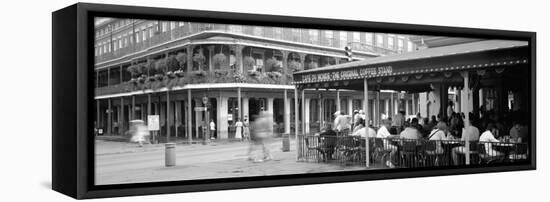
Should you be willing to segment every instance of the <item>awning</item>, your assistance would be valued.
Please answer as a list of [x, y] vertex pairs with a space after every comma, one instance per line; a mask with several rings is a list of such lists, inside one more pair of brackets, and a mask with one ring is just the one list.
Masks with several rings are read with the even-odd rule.
[[[334, 87], [345, 89], [352, 89], [356, 88], [352, 86], [347, 87], [350, 83], [367, 78], [378, 78], [370, 80], [380, 80], [380, 78], [384, 78], [396, 80], [409, 80], [409, 78], [416, 78], [416, 80], [431, 79], [429, 82], [433, 82], [433, 78], [429, 77], [424, 77], [425, 74], [448, 73], [463, 71], [488, 69], [492, 68], [496, 69], [506, 67], [516, 67], [522, 64], [527, 64], [530, 52], [527, 41], [493, 40], [484, 40], [475, 42], [434, 48], [430, 48], [407, 53], [384, 56], [375, 58], [312, 69], [295, 72], [293, 83], [299, 87], [319, 87], [323, 88]], [[420, 89], [425, 89], [425, 87], [420, 87]]]

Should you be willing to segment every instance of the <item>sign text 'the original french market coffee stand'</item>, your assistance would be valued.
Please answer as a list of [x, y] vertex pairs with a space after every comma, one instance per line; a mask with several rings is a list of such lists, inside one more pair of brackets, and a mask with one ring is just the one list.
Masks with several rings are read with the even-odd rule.
[[344, 80], [351, 79], [359, 77], [369, 77], [383, 75], [392, 73], [392, 66], [383, 66], [379, 67], [360, 68], [344, 70], [333, 72], [318, 73], [310, 74], [306, 74], [302, 75], [302, 82], [314, 82], [323, 81], [340, 80]]

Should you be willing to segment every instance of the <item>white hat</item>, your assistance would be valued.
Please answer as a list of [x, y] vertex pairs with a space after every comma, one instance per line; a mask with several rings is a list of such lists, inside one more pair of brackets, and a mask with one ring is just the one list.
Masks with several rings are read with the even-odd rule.
[[359, 110], [359, 113], [362, 114], [365, 112], [363, 110]]
[[342, 113], [339, 111], [337, 111], [333, 114], [336, 115], [340, 115]]

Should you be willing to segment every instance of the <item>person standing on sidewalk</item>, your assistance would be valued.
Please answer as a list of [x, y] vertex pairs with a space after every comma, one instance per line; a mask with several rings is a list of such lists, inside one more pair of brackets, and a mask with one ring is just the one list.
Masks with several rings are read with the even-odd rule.
[[243, 124], [240, 120], [240, 118], [238, 118], [236, 123], [235, 124], [236, 130], [235, 134], [235, 138], [240, 141], [242, 141], [242, 132]]
[[244, 115], [243, 129], [243, 133], [244, 139], [249, 141], [251, 140], [250, 135], [250, 130], [249, 128], [250, 124], [248, 118], [248, 116], [246, 115]]
[[214, 121], [213, 122], [213, 118], [209, 124], [210, 128], [210, 134], [212, 135], [210, 135], [212, 139], [214, 139], [216, 135], [215, 136], [216, 129], [216, 125]]
[[[267, 160], [271, 160], [273, 158], [271, 153], [269, 149], [266, 145], [266, 141], [272, 135], [270, 129], [273, 124], [271, 117], [273, 116], [264, 111], [261, 111], [257, 118], [252, 124], [251, 129], [252, 129], [251, 138], [251, 143], [248, 152], [249, 160], [253, 160], [255, 162], [262, 162]], [[261, 147], [262, 153], [262, 158], [255, 158], [251, 155], [257, 150], [256, 147]]]

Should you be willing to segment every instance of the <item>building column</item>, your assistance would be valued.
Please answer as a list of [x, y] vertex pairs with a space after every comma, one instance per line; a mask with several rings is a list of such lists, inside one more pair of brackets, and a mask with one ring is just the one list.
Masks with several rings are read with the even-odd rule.
[[302, 99], [301, 107], [302, 107], [301, 111], [302, 115], [301, 113], [302, 127], [302, 134], [305, 135], [306, 135], [306, 126], [305, 111], [306, 109], [305, 102], [306, 104], [305, 99], [305, 89], [301, 91], [301, 101]]
[[374, 105], [375, 109], [374, 111], [375, 111], [374, 123], [376, 126], [380, 126], [381, 120], [380, 122], [381, 117], [380, 108], [380, 92], [381, 91], [377, 90], [375, 96], [375, 101]]
[[[473, 104], [471, 97], [472, 98], [471, 94], [472, 94], [469, 84], [469, 73], [467, 72], [461, 72], [462, 78], [463, 76], [464, 86], [464, 92], [461, 97], [462, 108], [464, 111], [465, 116], [464, 121], [465, 126], [469, 126], [471, 124], [469, 120], [470, 120], [469, 113], [471, 111]], [[466, 136], [465, 143], [465, 164], [468, 165], [470, 164], [469, 145], [470, 141], [468, 136]]]
[[298, 89], [295, 85], [294, 96], [294, 119], [295, 133], [296, 151], [296, 160], [299, 160], [300, 156], [299, 157], [300, 151], [300, 145], [298, 141], [299, 129], [298, 116], [299, 118], [298, 95]]
[[395, 105], [393, 96], [393, 92], [391, 92], [389, 93], [390, 99], [390, 107], [389, 105], [390, 110], [388, 114], [388, 117], [393, 117], [394, 113], [395, 115], [394, 110], [394, 105]]
[[385, 105], [386, 117], [387, 115], [386, 119], [391, 117], [391, 113], [390, 110], [391, 112], [390, 108], [391, 109], [390, 105], [390, 101], [389, 99], [385, 99], [385, 101], [384, 99]]
[[237, 68], [238, 72], [242, 72], [241, 73], [244, 71], [243, 68], [243, 58], [242, 54], [243, 46], [241, 45], [235, 45], [235, 53]]
[[405, 112], [406, 116], [407, 116], [411, 115], [409, 113], [409, 103], [407, 99], [404, 99], [405, 108]]
[[193, 67], [193, 63], [192, 59], [193, 55], [193, 50], [194, 46], [190, 45], [188, 45], [186, 49], [187, 55], [186, 65], [187, 67], [187, 72], [188, 74], [192, 71]]
[[120, 113], [118, 115], [118, 121], [119, 131], [119, 135], [123, 135], [124, 133], [124, 98], [122, 97], [120, 97]]
[[418, 114], [418, 102], [417, 98], [416, 93], [413, 93], [412, 96], [413, 100], [412, 98], [413, 112], [415, 115]]
[[273, 133], [273, 123], [274, 117], [273, 119], [274, 113], [274, 98], [272, 97], [268, 97], [267, 100], [267, 112], [271, 117], [270, 116], [271, 124], [270, 131], [272, 135]]
[[309, 134], [310, 130], [310, 104], [311, 100], [310, 98], [306, 98], [305, 101], [305, 108], [304, 117], [305, 127], [304, 129], [306, 134]]
[[242, 98], [241, 93], [241, 89], [239, 86], [237, 89], [237, 99], [238, 103], [237, 110], [238, 111], [237, 114], [238, 117], [235, 117], [235, 120], [240, 119], [241, 121], [243, 120], [242, 117], [243, 117], [242, 112], [242, 104], [241, 100]]
[[220, 106], [218, 113], [219, 120], [218, 127], [218, 139], [228, 139], [228, 97], [224, 96], [221, 96], [218, 103], [218, 106]]
[[[200, 126], [202, 126], [202, 116], [203, 112], [201, 111], [195, 111], [195, 130], [196, 132], [195, 137], [198, 138], [199, 138], [200, 130]], [[201, 106], [202, 106], [202, 101], [198, 99], [194, 99], [195, 103], [196, 103], [196, 107]], [[215, 123], [218, 124], [220, 123]]]
[[130, 120], [132, 120], [136, 119], [135, 112], [136, 111], [135, 104], [135, 95], [132, 95], [132, 104], [131, 109], [132, 107], [131, 111], [131, 115]]
[[213, 71], [212, 58], [213, 60], [214, 46], [212, 45], [208, 46], [207, 45], [208, 52], [208, 56], [209, 60], [208, 65], [209, 72], [212, 72]]
[[192, 140], [192, 109], [193, 111], [192, 104], [192, 100], [191, 89], [188, 89], [187, 98], [187, 104], [186, 113], [187, 111], [186, 119], [187, 125], [187, 131], [188, 143], [191, 144]]
[[321, 91], [318, 88], [317, 91], [316, 89], [318, 96], [319, 117], [319, 131], [323, 131], [322, 130], [324, 126], [323, 113], [323, 100]]
[[170, 137], [171, 133], [170, 128], [171, 124], [170, 123], [171, 115], [170, 117], [171, 112], [170, 107], [170, 95], [169, 91], [166, 91], [166, 122], [166, 126], [167, 142], [170, 142]]
[[[353, 97], [348, 97], [347, 99], [348, 105], [347, 103], [348, 108], [347, 110], [349, 115], [351, 115], [352, 116], [352, 120], [353, 118]], [[353, 121], [355, 121], [354, 119]]]
[[284, 93], [284, 133], [289, 134], [290, 134], [290, 101], [287, 94], [287, 90], [285, 88]]
[[107, 133], [108, 135], [112, 135], [112, 111], [113, 113], [112, 106], [112, 101], [109, 97], [108, 101], [107, 116], [108, 121], [107, 119]]
[[[368, 83], [366, 77], [363, 82], [364, 84], [364, 93], [363, 91], [364, 97], [364, 103], [363, 107], [366, 114], [369, 114], [368, 101]], [[369, 143], [369, 140], [368, 135], [365, 139], [366, 145], [365, 143], [366, 148], [365, 149], [366, 167], [369, 167], [370, 165]], [[365, 116], [365, 124], [368, 128], [369, 118], [370, 118], [369, 116]]]
[[[288, 67], [288, 56], [289, 52], [288, 51], [280, 50], [280, 51], [282, 54], [282, 59], [283, 77], [283, 83], [286, 84], [287, 84], [287, 75], [289, 74]], [[285, 91], [285, 96], [286, 94], [286, 89]]]
[[[96, 102], [96, 122], [94, 127], [99, 131], [99, 129], [102, 129], [100, 122], [101, 124], [101, 118], [100, 101], [102, 100], [97, 99]], [[100, 132], [96, 133], [99, 134], [99, 133]]]
[[243, 97], [242, 100], [242, 114], [244, 118], [244, 116], [248, 117], [249, 122], [250, 121], [250, 117], [251, 118], [249, 114], [249, 98], [247, 97]]
[[336, 91], [336, 111], [341, 111], [341, 107], [340, 96], [340, 92], [337, 88]]

